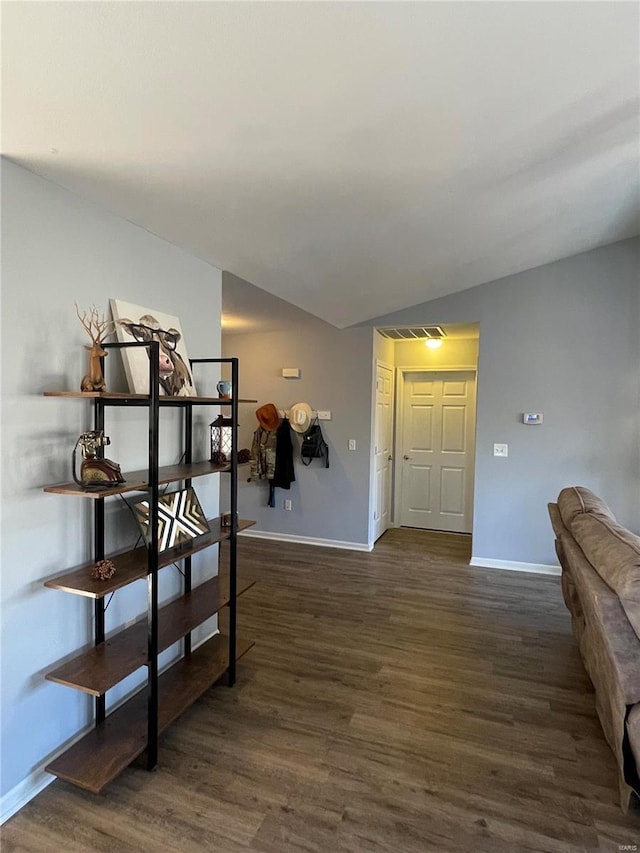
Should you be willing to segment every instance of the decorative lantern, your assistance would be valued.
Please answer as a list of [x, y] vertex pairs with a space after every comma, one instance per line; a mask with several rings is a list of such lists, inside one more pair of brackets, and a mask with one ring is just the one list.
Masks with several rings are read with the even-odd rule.
[[210, 425], [211, 457], [211, 462], [218, 465], [224, 464], [231, 460], [232, 444], [232, 419], [219, 415]]

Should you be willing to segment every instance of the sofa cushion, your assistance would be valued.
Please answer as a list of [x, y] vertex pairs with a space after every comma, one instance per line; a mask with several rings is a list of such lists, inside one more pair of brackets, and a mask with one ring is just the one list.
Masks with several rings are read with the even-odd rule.
[[[588, 560], [575, 540], [567, 535], [564, 540], [567, 559], [571, 566], [571, 576], [575, 586], [574, 607], [571, 611], [574, 631], [578, 640], [586, 668], [593, 682], [607, 697], [607, 701], [614, 701], [613, 694], [619, 689], [621, 702], [625, 705], [640, 703], [640, 669], [638, 662], [640, 651], [639, 640], [626, 615], [618, 596], [599, 575]], [[612, 724], [610, 720], [602, 725], [610, 732]]]
[[640, 538], [608, 518], [595, 513], [585, 513], [574, 517], [572, 524], [572, 531], [585, 556], [596, 571], [609, 587], [617, 594], [621, 604], [636, 634], [640, 639]]
[[586, 487], [578, 486], [563, 488], [558, 497], [557, 504], [564, 526], [571, 530], [572, 522], [576, 516], [586, 513], [596, 513], [615, 521], [615, 517], [605, 502]]

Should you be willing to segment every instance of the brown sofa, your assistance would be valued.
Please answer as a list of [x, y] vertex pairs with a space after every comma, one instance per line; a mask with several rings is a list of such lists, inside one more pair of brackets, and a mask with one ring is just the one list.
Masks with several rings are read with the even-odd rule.
[[553, 529], [556, 535], [556, 549], [562, 569], [562, 589], [565, 602], [571, 614], [573, 628], [586, 669], [594, 686], [596, 708], [604, 733], [617, 761], [621, 807], [626, 812], [634, 792], [640, 796], [640, 537], [620, 526], [606, 504], [586, 487], [572, 487], [561, 490], [556, 503], [548, 504]]

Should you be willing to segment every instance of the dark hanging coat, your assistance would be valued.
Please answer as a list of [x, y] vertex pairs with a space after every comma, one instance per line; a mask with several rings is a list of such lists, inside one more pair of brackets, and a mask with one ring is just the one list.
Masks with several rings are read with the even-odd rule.
[[275, 507], [275, 500], [273, 492], [275, 487], [283, 488], [289, 490], [292, 482], [295, 481], [295, 475], [293, 457], [293, 447], [291, 436], [290, 424], [288, 418], [283, 418], [276, 432], [276, 449], [275, 468], [273, 478], [271, 481], [271, 491], [269, 505]]

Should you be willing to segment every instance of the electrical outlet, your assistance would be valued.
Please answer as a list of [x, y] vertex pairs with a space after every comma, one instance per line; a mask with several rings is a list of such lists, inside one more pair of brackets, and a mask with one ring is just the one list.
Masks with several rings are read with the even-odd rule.
[[292, 510], [292, 502], [289, 498], [284, 501], [284, 508], [287, 512]]
[[318, 410], [317, 413], [318, 420], [325, 420], [327, 421], [332, 419], [332, 415], [331, 411], [325, 410]]
[[493, 455], [496, 457], [508, 457], [508, 444], [504, 443], [494, 443], [493, 448]]
[[349, 439], [348, 442], [348, 450], [351, 451], [355, 451], [356, 449], [356, 440], [354, 439]]

